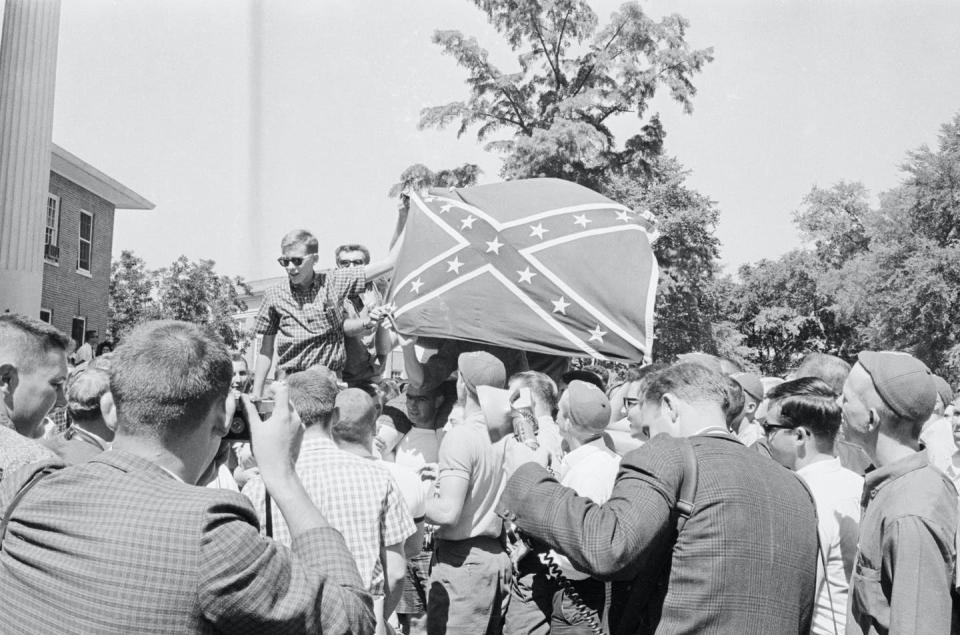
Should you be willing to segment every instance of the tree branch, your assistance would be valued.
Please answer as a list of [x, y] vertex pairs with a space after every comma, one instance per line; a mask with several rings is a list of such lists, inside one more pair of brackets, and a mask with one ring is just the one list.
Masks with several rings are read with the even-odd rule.
[[559, 91], [560, 88], [563, 84], [563, 79], [557, 66], [554, 64], [542, 35], [538, 20], [531, 9], [530, 15], [533, 28], [549, 66], [550, 66], [554, 76], [556, 89]]

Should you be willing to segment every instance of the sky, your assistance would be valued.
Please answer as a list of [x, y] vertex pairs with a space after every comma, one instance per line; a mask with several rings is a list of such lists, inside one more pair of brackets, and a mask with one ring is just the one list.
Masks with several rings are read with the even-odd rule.
[[[247, 0], [68, 0], [62, 3], [53, 140], [155, 203], [156, 210], [117, 212], [113, 256], [130, 249], [153, 267], [166, 266], [180, 255], [216, 260], [218, 272], [254, 280], [283, 274], [275, 260], [283, 233], [300, 226], [314, 231], [332, 266], [334, 247], [347, 242], [365, 242], [377, 257], [384, 256], [395, 222], [395, 205], [386, 193], [405, 167], [418, 162], [435, 169], [473, 162], [484, 168], [483, 182], [498, 181], [499, 157], [484, 151], [470, 133], [457, 140], [456, 130], [417, 130], [420, 108], [465, 98], [464, 72], [429, 40], [434, 29], [458, 29], [477, 37], [504, 71], [516, 69], [515, 57], [468, 0], [288, 0], [257, 3]], [[690, 170], [689, 185], [718, 203], [722, 262], [730, 273], [744, 263], [777, 256], [800, 244], [790, 217], [814, 184], [825, 188], [841, 180], [862, 181], [874, 195], [898, 185], [906, 152], [923, 144], [936, 145], [939, 128], [960, 110], [960, 2], [938, 1], [643, 0], [640, 6], [655, 19], [676, 11], [691, 22], [686, 38], [694, 48], [714, 48], [715, 60], [693, 79], [698, 90], [692, 115], [661, 94], [653, 104], [667, 129], [666, 150]], [[622, 140], [643, 123], [629, 115], [614, 124]], [[596, 0], [591, 3], [604, 24], [620, 1]]]

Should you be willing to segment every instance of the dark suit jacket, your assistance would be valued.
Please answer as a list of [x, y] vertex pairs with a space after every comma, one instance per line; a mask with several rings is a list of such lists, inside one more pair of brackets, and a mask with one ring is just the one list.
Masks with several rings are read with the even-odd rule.
[[[122, 451], [108, 451], [89, 462], [64, 468], [40, 480], [15, 509], [0, 554], [0, 633], [234, 633], [373, 632], [374, 622], [370, 597], [364, 592], [356, 566], [339, 532], [322, 528], [301, 534], [289, 549], [259, 535], [256, 514], [247, 500], [235, 493], [186, 485], [151, 462]], [[0, 513], [4, 512], [20, 486], [39, 467], [33, 465], [8, 475], [0, 487]]]
[[624, 457], [611, 498], [602, 507], [558, 484], [545, 469], [531, 463], [520, 468], [509, 481], [501, 500], [501, 509], [510, 513], [521, 529], [567, 555], [577, 567], [601, 579], [623, 580], [631, 586], [628, 601], [611, 609], [612, 631], [618, 633], [779, 634], [808, 632], [813, 604], [817, 558], [817, 527], [815, 506], [796, 475], [731, 438], [702, 436], [691, 439], [700, 470], [693, 512], [676, 541], [676, 516], [673, 510], [683, 469], [678, 440], [662, 434]]

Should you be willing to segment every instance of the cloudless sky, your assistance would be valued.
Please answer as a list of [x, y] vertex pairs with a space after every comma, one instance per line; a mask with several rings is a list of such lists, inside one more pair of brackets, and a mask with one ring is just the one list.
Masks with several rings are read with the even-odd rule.
[[[429, 41], [434, 28], [459, 29], [478, 38], [505, 71], [516, 70], [515, 58], [472, 3], [465, 0], [278, 0], [257, 5], [243, 0], [65, 0], [62, 8], [53, 140], [157, 204], [155, 211], [118, 211], [113, 256], [128, 248], [157, 268], [182, 255], [215, 259], [219, 272], [254, 279], [278, 275], [279, 238], [289, 229], [306, 226], [318, 235], [322, 257], [332, 262], [336, 244], [362, 241], [383, 256], [395, 221], [395, 205], [386, 192], [406, 166], [420, 162], [437, 169], [474, 161], [484, 169], [483, 183], [498, 180], [499, 158], [483, 151], [473, 136], [416, 128], [420, 108], [465, 97], [464, 71]], [[899, 184], [906, 152], [924, 143], [935, 145], [940, 126], [960, 110], [960, 3], [950, 1], [646, 0], [640, 4], [653, 18], [677, 12], [689, 19], [688, 41], [696, 48], [714, 46], [715, 61], [693, 80], [698, 89], [692, 116], [662, 95], [654, 103], [667, 129], [666, 148], [690, 170], [689, 184], [718, 203], [723, 261], [730, 272], [743, 263], [776, 256], [800, 244], [790, 216], [813, 185], [828, 186], [840, 180], [862, 181], [874, 195]], [[603, 24], [621, 2], [598, 0], [592, 3]], [[622, 140], [643, 123], [627, 115], [615, 124]], [[261, 58], [259, 92], [252, 82], [257, 49]], [[259, 134], [254, 136], [256, 94], [262, 103]]]

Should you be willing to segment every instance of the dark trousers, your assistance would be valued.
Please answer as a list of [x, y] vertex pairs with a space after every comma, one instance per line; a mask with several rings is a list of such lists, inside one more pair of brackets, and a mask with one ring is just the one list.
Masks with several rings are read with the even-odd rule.
[[430, 635], [441, 635], [445, 633], [461, 633], [465, 635], [496, 635], [502, 632], [502, 622], [509, 600], [509, 588], [512, 572], [510, 561], [500, 541], [489, 537], [478, 537], [460, 541], [436, 540], [429, 581], [427, 617], [427, 630]]

